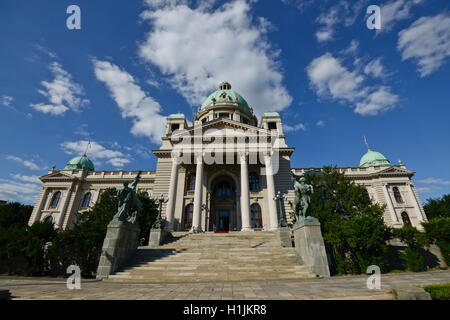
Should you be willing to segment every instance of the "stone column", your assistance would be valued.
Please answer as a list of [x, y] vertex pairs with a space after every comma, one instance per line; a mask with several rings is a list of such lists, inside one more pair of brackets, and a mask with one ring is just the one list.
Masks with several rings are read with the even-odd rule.
[[412, 183], [409, 184], [410, 193], [411, 197], [410, 197], [413, 203], [413, 205], [417, 213], [416, 214], [418, 219], [418, 223], [417, 227], [419, 230], [423, 230], [423, 226], [419, 223], [422, 221], [427, 221], [427, 220], [424, 216], [419, 206], [419, 201], [415, 195], [415, 193], [413, 189]]
[[63, 229], [63, 225], [67, 225], [67, 222], [64, 221], [66, 214], [68, 217], [70, 216], [65, 213], [67, 213], [68, 206], [70, 199], [72, 195], [72, 191], [74, 186], [74, 182], [72, 182], [70, 187], [67, 189], [67, 193], [64, 202], [64, 204], [60, 212], [60, 215], [58, 221], [56, 225], [57, 227]]
[[394, 224], [398, 224], [400, 223], [394, 208], [392, 202], [392, 201], [387, 188], [387, 184], [385, 183], [383, 183], [383, 188], [384, 196], [385, 196], [388, 208], [391, 212], [391, 216], [392, 214]]
[[31, 225], [35, 222], [40, 221], [40, 219], [42, 215], [42, 210], [44, 210], [46, 202], [48, 197], [49, 191], [48, 187], [42, 187], [41, 191], [35, 206], [31, 217], [29, 221], [29, 225]]
[[171, 175], [169, 187], [168, 197], [168, 201], [166, 209], [166, 215], [167, 223], [166, 227], [168, 231], [172, 231], [174, 227], [174, 212], [176, 200], [176, 189], [178, 177], [178, 169], [180, 157], [180, 153], [172, 153], [172, 162]]
[[196, 154], [196, 159], [197, 163], [196, 170], [195, 186], [194, 199], [193, 215], [192, 232], [201, 232], [201, 213], [202, 207], [201, 209], [202, 202], [203, 166], [203, 154]]
[[248, 166], [245, 152], [239, 152], [240, 159], [241, 177], [241, 193], [240, 197], [241, 207], [241, 216], [242, 226], [241, 231], [250, 231], [252, 230], [250, 222], [250, 214], [249, 210], [250, 206], [249, 195], [249, 187]]
[[264, 155], [265, 161], [266, 172], [267, 190], [267, 198], [269, 210], [269, 214], [270, 224], [269, 230], [273, 231], [278, 228], [278, 221], [276, 204], [274, 199], [275, 195], [275, 189], [274, 178], [272, 170], [272, 166], [271, 155], [268, 153]]

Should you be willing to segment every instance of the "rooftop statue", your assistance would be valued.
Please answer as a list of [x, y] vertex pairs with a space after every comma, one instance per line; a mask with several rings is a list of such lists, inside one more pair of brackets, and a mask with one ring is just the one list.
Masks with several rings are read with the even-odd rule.
[[311, 196], [313, 192], [313, 186], [306, 183], [305, 177], [300, 177], [296, 176], [292, 171], [291, 174], [291, 179], [294, 185], [295, 197], [294, 202], [288, 201], [294, 213], [296, 220], [296, 224], [298, 224], [302, 221], [318, 221], [311, 216]]
[[113, 220], [126, 222], [127, 221], [134, 224], [136, 221], [137, 211], [142, 207], [142, 203], [138, 198], [136, 192], [136, 187], [140, 179], [141, 171], [139, 171], [136, 177], [130, 187], [128, 187], [130, 181], [126, 180], [123, 183], [124, 187], [117, 192], [118, 200], [118, 212], [114, 215]]

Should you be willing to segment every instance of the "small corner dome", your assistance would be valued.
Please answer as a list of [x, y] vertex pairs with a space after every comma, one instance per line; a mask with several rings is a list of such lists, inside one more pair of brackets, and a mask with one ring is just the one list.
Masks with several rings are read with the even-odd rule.
[[233, 90], [231, 90], [231, 84], [225, 81], [219, 84], [219, 89], [212, 93], [203, 103], [199, 109], [202, 110], [214, 103], [220, 104], [221, 103], [236, 103], [241, 106], [251, 111], [251, 110], [247, 102], [240, 94]]
[[80, 170], [91, 171], [95, 171], [94, 165], [92, 161], [84, 154], [84, 155], [76, 157], [70, 160], [66, 165], [63, 170]]
[[387, 165], [392, 165], [389, 161], [384, 155], [380, 153], [369, 149], [367, 153], [361, 158], [360, 163], [360, 167], [380, 166]]

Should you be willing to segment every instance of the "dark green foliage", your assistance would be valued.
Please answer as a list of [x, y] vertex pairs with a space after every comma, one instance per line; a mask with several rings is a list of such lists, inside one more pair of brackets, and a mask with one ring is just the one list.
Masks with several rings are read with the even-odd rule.
[[394, 237], [398, 239], [404, 243], [408, 246], [405, 251], [400, 254], [400, 258], [405, 261], [405, 268], [410, 271], [417, 272], [426, 270], [424, 263], [424, 259], [419, 250], [420, 246], [427, 245], [425, 234], [419, 231], [414, 227], [410, 225], [405, 225], [401, 228], [395, 229], [393, 231]]
[[355, 184], [336, 169], [331, 167], [324, 167], [320, 175], [314, 174], [306, 175], [307, 183], [312, 184], [314, 188], [314, 192], [312, 196], [311, 211], [313, 216], [319, 219], [325, 243], [332, 249], [336, 264], [336, 270], [338, 274], [358, 274], [365, 273], [369, 265], [378, 265], [382, 270], [384, 265], [383, 256], [387, 247], [386, 242], [391, 236], [389, 228], [385, 225], [382, 216], [385, 208], [371, 202], [364, 187]]
[[427, 239], [430, 243], [435, 244], [439, 247], [444, 258], [447, 264], [450, 265], [450, 217], [444, 217], [442, 218], [434, 218], [429, 221], [422, 224], [424, 228]]
[[140, 234], [139, 238], [142, 239], [144, 244], [148, 244], [150, 230], [155, 221], [158, 214], [158, 206], [154, 200], [147, 197], [142, 193], [138, 193], [138, 197], [142, 204], [142, 208], [138, 212], [137, 217], [137, 221], [140, 227]]
[[[117, 211], [118, 202], [115, 188], [104, 190], [99, 200], [92, 209], [78, 215], [76, 224], [73, 228], [58, 233], [51, 222], [37, 222], [30, 226], [26, 226], [32, 210], [31, 206], [24, 206], [17, 203], [4, 205], [0, 205], [0, 270], [2, 268], [10, 274], [17, 274], [33, 276], [46, 275], [58, 276], [62, 275], [67, 276], [66, 271], [69, 265], [79, 265], [83, 278], [91, 278], [95, 276], [108, 224]], [[142, 208], [138, 211], [137, 220], [141, 229], [141, 237], [148, 241], [149, 231], [157, 216], [157, 207], [154, 201], [141, 194], [137, 194], [142, 203]]]
[[436, 218], [450, 217], [450, 194], [446, 194], [448, 195], [443, 195], [443, 197], [442, 198], [432, 199], [427, 199], [427, 203], [423, 207], [427, 216], [429, 220]]
[[424, 286], [424, 290], [428, 292], [433, 300], [450, 300], [450, 283], [446, 283], [448, 284], [443, 284]]
[[7, 204], [0, 203], [0, 227], [4, 228], [8, 228], [11, 226], [26, 226], [28, 222], [32, 212], [34, 206], [27, 205], [23, 205], [17, 202], [12, 203], [5, 203]]
[[[56, 235], [52, 222], [37, 222], [30, 226], [20, 226], [14, 225], [7, 228], [0, 228], [0, 259], [4, 265], [2, 267], [10, 274], [21, 274], [29, 276], [33, 276], [42, 275], [45, 269], [45, 265], [44, 250], [47, 243], [51, 241]], [[19, 266], [17, 262], [23, 260]]]
[[[104, 190], [99, 200], [92, 209], [79, 215], [78, 222], [72, 229], [59, 233], [49, 250], [49, 256], [51, 263], [51, 271], [53, 275], [64, 274], [69, 265], [73, 264], [80, 266], [82, 277], [87, 278], [91, 278], [95, 276], [104, 240], [107, 230], [107, 226], [117, 211], [118, 202], [116, 188]], [[156, 204], [150, 199], [141, 194], [137, 194], [142, 203], [142, 208], [138, 211], [137, 220], [141, 229], [141, 237], [148, 239], [149, 230], [157, 215]]]

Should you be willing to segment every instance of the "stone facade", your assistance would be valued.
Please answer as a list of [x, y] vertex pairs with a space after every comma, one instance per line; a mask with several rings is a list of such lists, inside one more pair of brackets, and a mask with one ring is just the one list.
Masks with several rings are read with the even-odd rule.
[[[169, 231], [230, 231], [277, 230], [279, 214], [274, 197], [278, 191], [287, 194], [282, 206], [286, 221], [291, 222], [289, 201], [295, 199], [290, 174], [292, 169], [298, 176], [310, 171], [320, 171], [313, 168], [291, 168], [290, 158], [295, 149], [286, 145], [282, 119], [277, 112], [265, 112], [259, 124], [253, 110], [240, 95], [233, 91], [228, 83], [222, 83], [217, 91], [211, 95], [199, 109], [191, 127], [182, 114], [169, 115], [166, 128], [161, 147], [153, 152], [157, 159], [156, 171], [143, 171], [137, 192], [146, 192], [150, 197], [157, 197], [163, 194], [169, 201], [163, 204], [163, 216], [168, 222]], [[29, 223], [51, 218], [59, 229], [70, 228], [77, 220], [77, 213], [93, 206], [103, 190], [112, 187], [120, 188], [124, 180], [133, 180], [138, 171], [94, 171], [92, 163], [84, 156], [73, 159], [63, 170], [50, 170], [48, 174], [40, 178], [43, 184]], [[411, 179], [414, 174], [403, 165], [391, 165], [387, 159], [372, 159], [373, 155], [379, 157], [383, 155], [370, 151], [363, 157], [364, 163], [358, 167], [340, 168], [348, 178], [366, 187], [369, 195], [375, 202], [386, 205], [384, 220], [388, 226], [398, 227], [408, 222], [421, 229], [420, 222], [427, 220], [418, 196]], [[86, 165], [92, 169], [86, 171]], [[79, 161], [84, 161], [82, 167]]]

